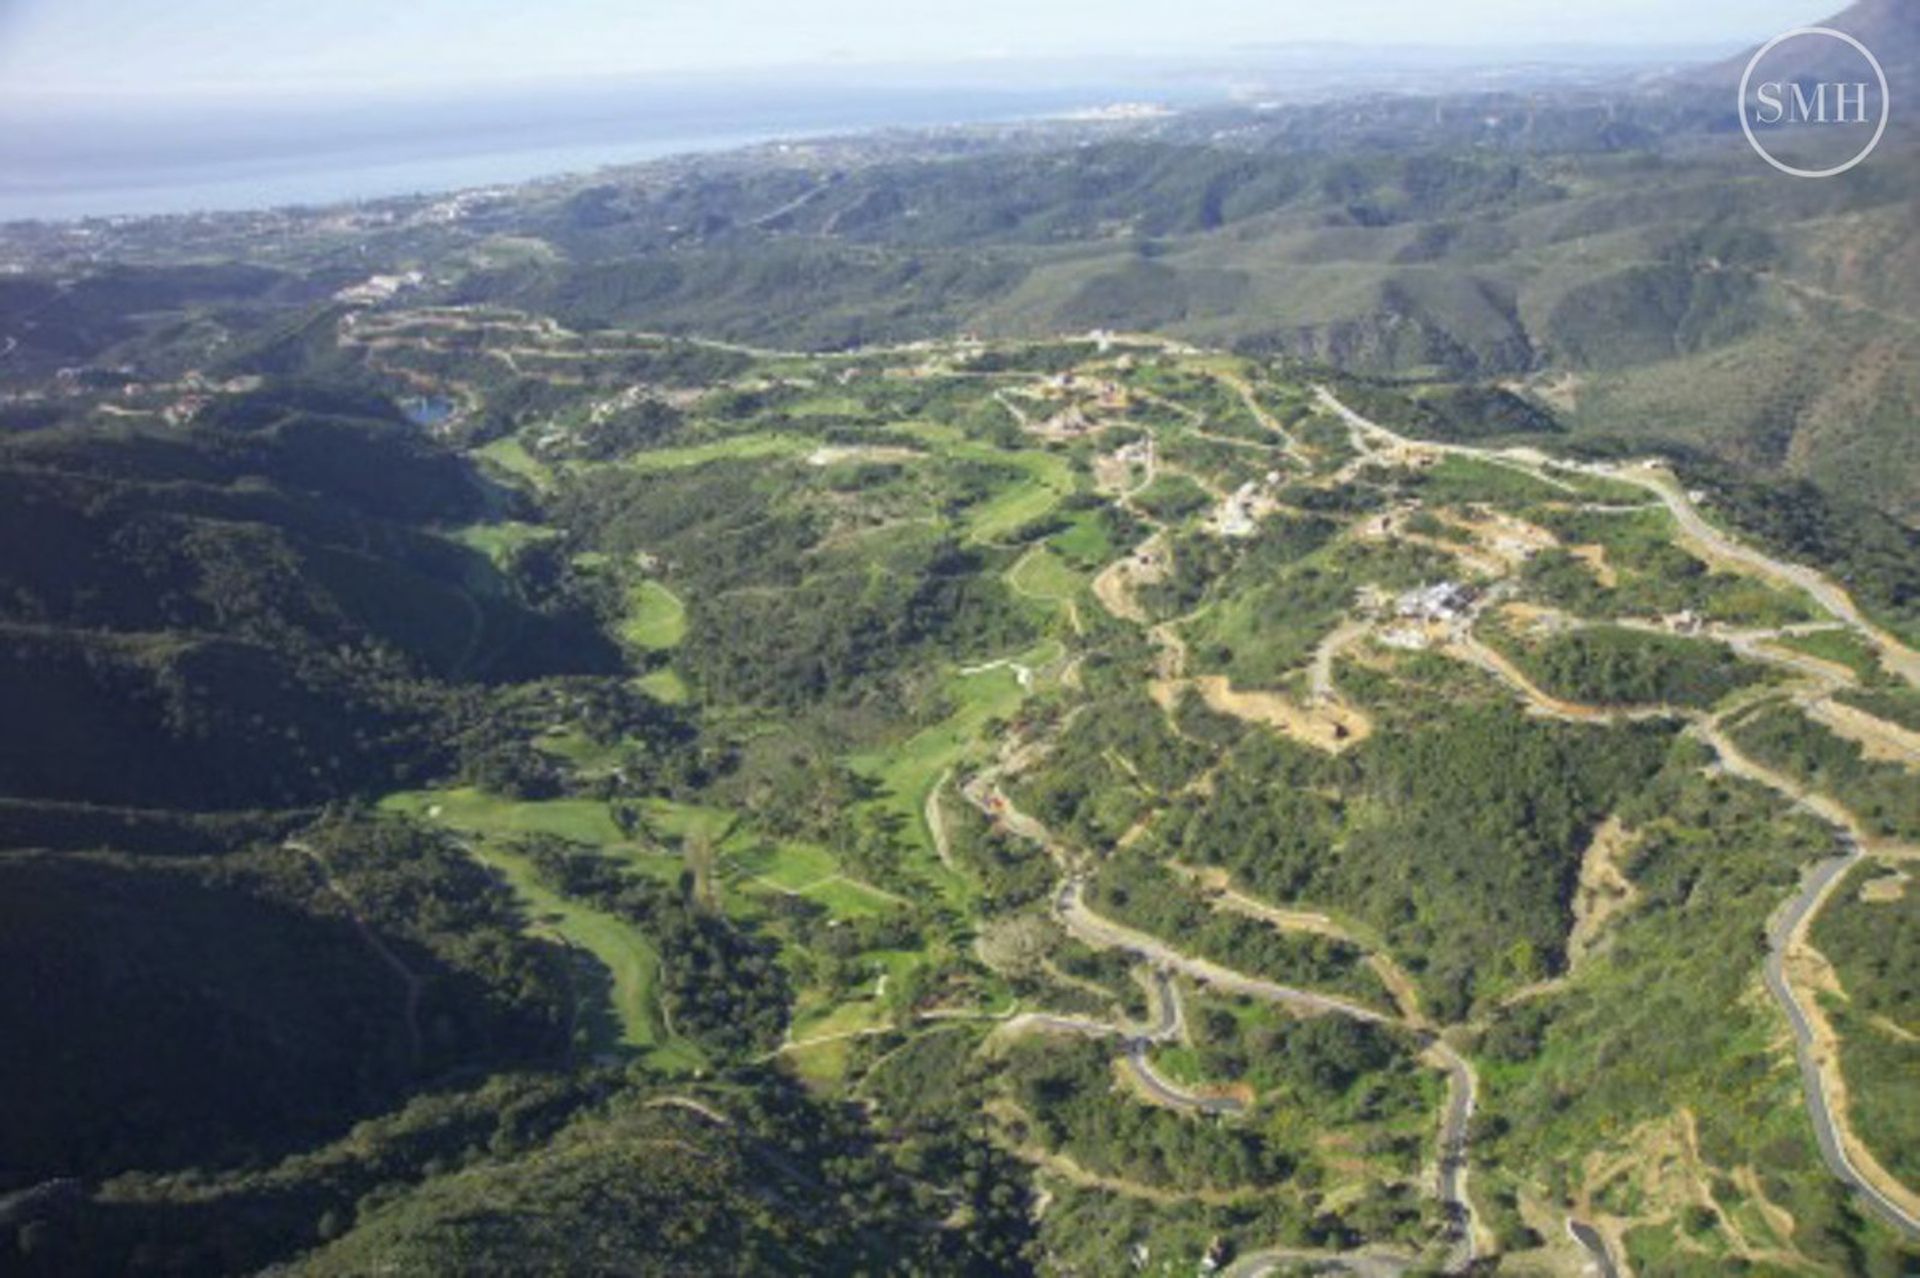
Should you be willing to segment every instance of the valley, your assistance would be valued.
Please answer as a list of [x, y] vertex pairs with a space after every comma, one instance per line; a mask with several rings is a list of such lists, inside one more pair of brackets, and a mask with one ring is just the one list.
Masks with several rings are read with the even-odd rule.
[[[308, 208], [0, 225], [0, 812], [0, 1273], [275, 1274], [1393, 1275], [1898, 1277], [1920, 1272], [1920, 539], [1916, 526], [1913, 133], [1903, 123], [1860, 170], [1811, 184], [1770, 172], [1727, 124], [1728, 68], [1604, 65], [1461, 82], [1380, 67], [1399, 91], [800, 139], [505, 187]], [[1894, 0], [1865, 0], [1832, 21], [1871, 37], [1896, 82], [1920, 69], [1920, 24]]]
[[[547, 969], [545, 1006], [576, 1077], [725, 1114], [764, 1078], [890, 1131], [867, 1157], [906, 1190], [921, 1158], [995, 1158], [996, 1231], [1051, 1267], [1105, 1266], [1119, 1243], [1084, 1222], [1116, 1209], [1150, 1271], [1178, 1272], [1207, 1255], [1241, 1275], [1312, 1264], [1358, 1272], [1577, 1272], [1583, 1255], [1623, 1273], [1709, 1272], [1734, 1255], [1838, 1274], [1919, 1234], [1912, 1179], [1872, 1117], [1914, 1100], [1904, 1073], [1820, 950], [1821, 920], [1869, 863], [1894, 873], [1920, 856], [1908, 706], [1920, 696], [1911, 641], [1826, 576], [1730, 532], [1663, 463], [1566, 457], [1548, 439], [1481, 445], [1410, 437], [1351, 407], [1336, 384], [1172, 340], [1114, 332], [1041, 343], [917, 342], [820, 357], [623, 333], [583, 338], [535, 316], [431, 309], [341, 325], [341, 350], [380, 374], [467, 407], [433, 429], [452, 441], [491, 400], [500, 358], [555, 367], [539, 421], [465, 447], [494, 496], [430, 530], [490, 564], [478, 628], [447, 659], [456, 684], [496, 645], [490, 611], [563, 600], [618, 653], [607, 673], [497, 683], [440, 780], [387, 789], [364, 817], [490, 881], [510, 942]], [[321, 1273], [368, 1240], [458, 1228], [431, 1174], [308, 1258]], [[352, 921], [400, 985], [418, 1058], [433, 977], [387, 944], [380, 912]], [[1588, 1037], [1623, 996], [1640, 1004], [1616, 1029], [1692, 1061], [1647, 1075]], [[1588, 1101], [1539, 1110], [1569, 1067], [1589, 1078]], [[1659, 983], [1669, 945], [1692, 946], [1693, 988]], [[178, 1211], [123, 1176], [107, 1192]], [[356, 904], [378, 890], [330, 878], [327, 891]], [[1681, 1161], [1643, 1151], [1685, 1129]], [[564, 1121], [583, 1131], [611, 1121], [588, 1106]]]

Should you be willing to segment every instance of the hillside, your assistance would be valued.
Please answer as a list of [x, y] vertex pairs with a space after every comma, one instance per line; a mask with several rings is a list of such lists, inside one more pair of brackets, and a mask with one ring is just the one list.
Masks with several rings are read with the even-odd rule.
[[[1746, 150], [1720, 67], [1545, 91], [1407, 95], [800, 143], [483, 192], [310, 210], [0, 228], [0, 898], [0, 1275], [540, 1273], [1023, 1276], [1910, 1276], [1920, 1264], [1920, 547], [1918, 143], [1905, 130], [1844, 179], [1791, 181]], [[1920, 9], [1865, 0], [1836, 19], [1920, 70]]]
[[[16, 721], [39, 725], [9, 759], [5, 1025], [9, 1144], [0, 1219], [26, 1272], [361, 1273], [372, 1267], [683, 1269], [689, 1255], [738, 1272], [1055, 1273], [1289, 1259], [1345, 1266], [1359, 1250], [1390, 1271], [1573, 1272], [1597, 1250], [1652, 1275], [1760, 1261], [1795, 1275], [1895, 1271], [1915, 1261], [1906, 1155], [1899, 989], [1832, 920], [1880, 909], [1920, 831], [1910, 777], [1920, 595], [1886, 529], [1724, 470], [1568, 458], [1566, 425], [1515, 394], [1300, 380], [1288, 366], [1155, 338], [917, 344], [816, 357], [565, 326], [548, 315], [428, 307], [362, 313], [327, 340], [335, 387], [216, 391], [192, 428], [30, 432], [9, 444], [7, 479], [62, 525], [55, 547], [11, 564]], [[437, 441], [386, 416], [314, 412], [384, 378], [460, 406]], [[1800, 1016], [1833, 1047], [1810, 1085], [1784, 1026]], [[433, 624], [453, 590], [475, 598], [480, 635]], [[1846, 565], [1857, 593], [1767, 547]], [[1905, 946], [1903, 913], [1850, 922]], [[349, 546], [366, 565], [331, 575], [325, 555]]]
[[[24, 427], [88, 412], [93, 395], [126, 379], [157, 387], [191, 371], [339, 377], [325, 337], [338, 313], [317, 303], [374, 273], [423, 272], [416, 301], [522, 309], [579, 328], [628, 327], [787, 348], [830, 349], [967, 332], [1032, 338], [1092, 328], [1151, 330], [1368, 376], [1519, 385], [1585, 437], [1703, 450], [1766, 474], [1802, 476], [1913, 522], [1920, 479], [1908, 424], [1920, 408], [1913, 303], [1915, 139], [1897, 127], [1868, 166], [1832, 182], [1792, 182], [1755, 161], [1729, 116], [1725, 67], [1679, 77], [1532, 96], [1381, 97], [1260, 112], [1214, 110], [1126, 128], [820, 143], [599, 175], [466, 201], [452, 220], [425, 202], [395, 204], [344, 224], [317, 216], [257, 234], [243, 218], [213, 219], [188, 235], [156, 222], [113, 228], [104, 251], [49, 227], [0, 234], [28, 270], [0, 280], [0, 315], [14, 376], [53, 393], [0, 409]], [[1920, 45], [1911, 8], [1867, 2], [1833, 20], [1862, 30], [1897, 71]], [[257, 262], [245, 270], [205, 266], [208, 256]], [[47, 380], [80, 363], [81, 386]]]
[[165, 826], [201, 814], [308, 808], [431, 773], [449, 758], [427, 730], [453, 712], [462, 682], [611, 669], [614, 651], [572, 612], [539, 610], [495, 564], [442, 532], [478, 520], [497, 500], [464, 462], [423, 446], [403, 422], [315, 413], [268, 388], [233, 397], [188, 432], [42, 430], [0, 445], [5, 534], [14, 551], [0, 570], [0, 624], [7, 636], [0, 692], [10, 722], [35, 728], [10, 735], [0, 750], [0, 799], [13, 840], [81, 839], [102, 819]]

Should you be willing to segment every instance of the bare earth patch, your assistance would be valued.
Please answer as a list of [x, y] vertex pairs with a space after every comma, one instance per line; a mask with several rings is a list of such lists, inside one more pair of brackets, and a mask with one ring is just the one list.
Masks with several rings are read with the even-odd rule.
[[1609, 589], [1616, 587], [1618, 583], [1617, 573], [1607, 558], [1605, 547], [1598, 543], [1567, 546], [1567, 552], [1588, 567], [1602, 586]]
[[[1589, 1155], [1582, 1166], [1582, 1183], [1576, 1195], [1576, 1213], [1593, 1223], [1606, 1238], [1614, 1257], [1626, 1257], [1625, 1235], [1636, 1226], [1670, 1224], [1688, 1207], [1703, 1207], [1712, 1212], [1729, 1252], [1750, 1262], [1771, 1263], [1796, 1271], [1804, 1261], [1803, 1256], [1748, 1236], [1715, 1197], [1712, 1187], [1716, 1170], [1702, 1155], [1693, 1113], [1683, 1107], [1667, 1117], [1646, 1122], [1629, 1133], [1618, 1148]], [[1637, 1207], [1632, 1216], [1613, 1215], [1595, 1208], [1593, 1199], [1617, 1181], [1631, 1186]], [[1769, 1229], [1783, 1241], [1791, 1237], [1792, 1218], [1757, 1193], [1752, 1194]], [[1700, 1242], [1676, 1230], [1675, 1243], [1680, 1250], [1701, 1255], [1711, 1254]]]
[[1862, 902], [1872, 904], [1886, 904], [1898, 902], [1904, 898], [1909, 878], [1904, 870], [1896, 869], [1888, 875], [1869, 880], [1860, 887], [1859, 898]]
[[1568, 940], [1569, 965], [1574, 968], [1595, 953], [1611, 921], [1634, 904], [1639, 894], [1637, 887], [1627, 878], [1620, 866], [1620, 860], [1632, 844], [1632, 838], [1617, 819], [1611, 817], [1595, 831], [1583, 856], [1573, 907], [1575, 921]]
[[1091, 587], [1097, 599], [1116, 618], [1142, 624], [1147, 622], [1145, 612], [1131, 594], [1136, 585], [1156, 583], [1164, 579], [1171, 566], [1162, 535], [1157, 534], [1132, 552], [1108, 565], [1094, 579]]
[[823, 467], [846, 461], [897, 462], [910, 462], [924, 459], [925, 454], [917, 450], [900, 447], [878, 446], [823, 446], [810, 454], [807, 459], [809, 465]]
[[1347, 707], [1329, 702], [1307, 707], [1277, 693], [1236, 691], [1225, 676], [1200, 676], [1191, 681], [1211, 710], [1266, 726], [1292, 739], [1329, 753], [1338, 753], [1366, 739], [1373, 727], [1366, 715]]
[[1920, 735], [1841, 702], [1829, 699], [1816, 703], [1811, 709], [1811, 717], [1827, 726], [1840, 735], [1859, 744], [1866, 759], [1902, 765], [1912, 772], [1920, 773]]

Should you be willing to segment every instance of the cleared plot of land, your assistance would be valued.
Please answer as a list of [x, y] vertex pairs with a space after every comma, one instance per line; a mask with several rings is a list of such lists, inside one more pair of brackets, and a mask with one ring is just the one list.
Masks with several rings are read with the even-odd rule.
[[1170, 710], [1177, 704], [1180, 689], [1189, 686], [1199, 691], [1208, 709], [1250, 722], [1257, 723], [1314, 748], [1331, 752], [1343, 751], [1363, 741], [1371, 733], [1372, 723], [1365, 715], [1349, 707], [1329, 701], [1309, 706], [1272, 692], [1236, 690], [1225, 676], [1202, 676], [1192, 680], [1157, 683], [1153, 689], [1155, 700]]
[[1864, 759], [1901, 764], [1911, 770], [1920, 770], [1920, 734], [1876, 717], [1844, 702], [1830, 699], [1816, 703], [1809, 710], [1810, 716], [1839, 735], [1859, 744]]
[[1568, 942], [1569, 962], [1576, 966], [1595, 952], [1611, 921], [1634, 903], [1639, 891], [1621, 869], [1621, 862], [1631, 843], [1630, 837], [1617, 818], [1609, 818], [1593, 835], [1583, 856], [1574, 904], [1575, 921]]

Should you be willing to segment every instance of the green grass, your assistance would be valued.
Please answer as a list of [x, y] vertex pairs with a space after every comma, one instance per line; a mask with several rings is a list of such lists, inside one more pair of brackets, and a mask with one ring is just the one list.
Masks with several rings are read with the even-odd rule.
[[664, 703], [671, 705], [685, 705], [691, 697], [691, 691], [682, 676], [672, 668], [663, 668], [652, 672], [636, 680], [636, 686], [649, 695]]
[[579, 730], [545, 734], [536, 740], [535, 745], [546, 753], [566, 761], [582, 772], [606, 771], [617, 765], [621, 756], [621, 747], [617, 744], [601, 744], [592, 740]]
[[657, 998], [659, 956], [643, 933], [622, 919], [559, 894], [542, 884], [529, 861], [502, 845], [512, 835], [545, 833], [600, 846], [651, 873], [678, 874], [677, 859], [636, 856], [601, 801], [567, 799], [519, 803], [465, 789], [400, 793], [387, 797], [380, 808], [408, 815], [476, 836], [466, 850], [499, 875], [526, 911], [530, 932], [548, 932], [589, 955], [606, 972], [609, 1020], [586, 1013], [582, 1019], [587, 1045], [593, 1052], [638, 1052], [653, 1067], [678, 1072], [706, 1064], [696, 1047], [667, 1033], [659, 1017]]
[[647, 799], [640, 805], [644, 822], [648, 829], [657, 835], [681, 839], [701, 837], [718, 844], [726, 838], [737, 818], [735, 813], [727, 809], [682, 803], [664, 799]]
[[629, 614], [620, 626], [620, 635], [631, 644], [648, 651], [662, 651], [678, 646], [684, 638], [687, 626], [685, 606], [681, 600], [662, 583], [648, 579], [635, 586], [629, 594]]
[[901, 902], [857, 880], [841, 877], [811, 884], [798, 894], [826, 908], [836, 918], [853, 918], [883, 915], [901, 908]]
[[1150, 1055], [1151, 1062], [1156, 1072], [1174, 1083], [1188, 1087], [1198, 1087], [1217, 1081], [1206, 1078], [1196, 1048], [1182, 1044], [1155, 1048]]
[[[975, 675], [954, 675], [947, 686], [956, 708], [946, 719], [917, 733], [892, 749], [853, 757], [847, 761], [855, 771], [878, 782], [885, 794], [875, 801], [899, 816], [922, 857], [922, 864], [952, 897], [962, 902], [972, 899], [972, 884], [940, 864], [924, 815], [925, 800], [935, 784], [980, 738], [989, 719], [1008, 717], [1018, 708], [1025, 694], [1011, 668], [999, 667]], [[1026, 654], [1039, 664], [1038, 654]]]
[[1117, 550], [1097, 514], [1091, 511], [1079, 511], [1071, 516], [1068, 527], [1050, 539], [1050, 545], [1061, 555], [1078, 564], [1103, 564], [1116, 556]]
[[732, 885], [749, 894], [784, 893], [801, 896], [822, 906], [835, 917], [845, 919], [881, 915], [901, 908], [901, 902], [876, 888], [844, 875], [839, 861], [825, 848], [798, 842], [771, 842], [743, 832], [730, 841], [724, 850]]
[[559, 533], [551, 528], [515, 521], [476, 524], [453, 530], [448, 534], [452, 539], [484, 554], [497, 566], [505, 567], [521, 548], [557, 537]]
[[604, 801], [587, 799], [560, 799], [524, 802], [493, 796], [469, 787], [443, 790], [405, 792], [391, 795], [381, 801], [380, 808], [440, 824], [449, 828], [485, 838], [532, 834], [548, 834], [591, 845], [619, 844], [626, 841]]
[[510, 436], [495, 441], [476, 451], [475, 456], [512, 476], [526, 480], [539, 491], [545, 492], [553, 487], [554, 479], [551, 470], [528, 452], [518, 439]]
[[[611, 1040], [590, 1043], [596, 1051], [628, 1049], [654, 1054], [671, 1043], [657, 1012], [658, 955], [639, 930], [617, 917], [578, 903], [543, 886], [527, 860], [484, 840], [470, 848], [475, 858], [498, 872], [526, 909], [532, 930], [547, 930], [588, 953], [604, 967], [611, 979], [610, 1000], [617, 1032], [606, 1035]], [[688, 1043], [672, 1043], [671, 1050], [655, 1063], [666, 1064], [699, 1057]]]
[[967, 511], [967, 534], [972, 540], [989, 542], [1001, 539], [1049, 513], [1061, 500], [1075, 491], [1076, 478], [1065, 458], [1039, 450], [1009, 451], [967, 438], [955, 428], [932, 423], [917, 422], [900, 425], [893, 429], [927, 444], [945, 456], [1019, 469], [1027, 476]]
[[1059, 556], [1045, 546], [1040, 546], [1027, 553], [1007, 573], [1008, 583], [1016, 593], [1039, 600], [1062, 604], [1072, 599], [1080, 592], [1085, 578], [1067, 565]]
[[623, 467], [644, 472], [653, 472], [683, 468], [723, 459], [752, 459], [793, 456], [810, 452], [819, 446], [819, 441], [804, 436], [754, 433], [736, 436], [703, 444], [661, 449], [632, 454], [618, 463]]
[[1070, 477], [1064, 487], [1057, 487], [1046, 479], [1037, 478], [1032, 481], [1016, 485], [973, 508], [968, 517], [968, 535], [975, 541], [990, 542], [1003, 538], [1049, 513], [1060, 499], [1071, 492]]
[[776, 843], [760, 841], [741, 850], [729, 852], [728, 859], [746, 875], [769, 882], [781, 889], [796, 892], [839, 873], [839, 863], [829, 851], [812, 845], [792, 842]]
[[878, 1027], [886, 1023], [885, 1009], [869, 998], [832, 1004], [796, 1016], [789, 1036], [797, 1042], [827, 1035], [852, 1033]]
[[787, 1053], [784, 1058], [803, 1082], [813, 1089], [830, 1090], [844, 1082], [850, 1063], [853, 1039], [835, 1039]]

